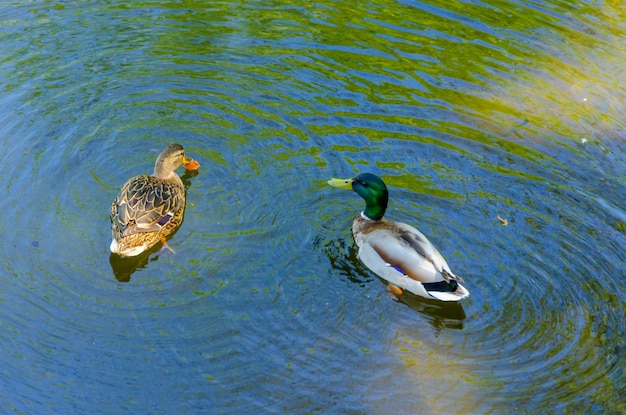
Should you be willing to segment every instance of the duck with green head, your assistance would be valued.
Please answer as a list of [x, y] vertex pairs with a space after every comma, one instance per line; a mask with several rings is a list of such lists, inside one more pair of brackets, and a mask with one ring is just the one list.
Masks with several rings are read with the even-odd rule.
[[140, 175], [132, 177], [123, 185], [119, 194], [112, 204], [110, 214], [112, 226], [112, 241], [109, 247], [112, 253], [127, 257], [140, 255], [160, 241], [166, 246], [166, 237], [179, 227], [182, 222], [186, 202], [185, 189], [181, 179], [175, 171], [180, 165], [197, 162], [185, 156], [184, 149], [180, 144], [171, 144], [159, 155], [156, 161], [153, 175]]
[[463, 280], [452, 272], [442, 255], [422, 233], [413, 227], [404, 223], [388, 221], [384, 217], [388, 202], [388, 190], [382, 179], [374, 174], [364, 173], [350, 179], [332, 179], [327, 182], [332, 186], [355, 191], [365, 200], [366, 207], [352, 222], [352, 231], [355, 242], [359, 248], [358, 257], [368, 268], [390, 284], [394, 292], [401, 294], [403, 289], [422, 297], [444, 301], [458, 301], [469, 296], [469, 292], [460, 284]]

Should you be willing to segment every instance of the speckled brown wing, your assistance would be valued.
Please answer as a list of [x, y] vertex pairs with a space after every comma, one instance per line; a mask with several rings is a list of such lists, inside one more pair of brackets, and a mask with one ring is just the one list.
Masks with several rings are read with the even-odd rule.
[[118, 197], [113, 203], [111, 209], [111, 217], [113, 233], [116, 239], [126, 238], [134, 234], [156, 232], [161, 236], [165, 236], [173, 231], [182, 221], [182, 215], [185, 205], [184, 188], [175, 182], [167, 181], [144, 175], [131, 178], [122, 188]]

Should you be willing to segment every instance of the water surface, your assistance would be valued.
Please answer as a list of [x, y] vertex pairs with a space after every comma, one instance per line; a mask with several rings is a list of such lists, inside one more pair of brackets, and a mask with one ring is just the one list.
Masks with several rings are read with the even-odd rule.
[[[0, 340], [4, 346], [0, 368], [0, 399], [5, 413], [292, 413], [385, 414], [626, 413], [625, 336], [625, 135], [621, 114], [626, 94], [623, 78], [626, 15], [620, 2], [501, 1], [255, 2], [109, 2], [31, 2], [0, 5], [0, 119], [3, 234]], [[431, 238], [456, 272], [464, 277], [472, 297], [458, 305], [443, 305], [408, 296], [393, 302], [379, 279], [357, 261], [349, 223], [363, 205], [358, 195], [325, 186], [327, 177], [346, 177], [366, 171], [382, 176], [391, 190], [388, 218], [411, 223]], [[188, 199], [184, 223], [168, 244], [177, 252], [155, 251], [121, 267], [109, 254], [110, 230], [107, 212], [122, 183], [132, 175], [151, 172], [157, 154], [171, 142], [179, 142], [203, 165], [197, 175], [184, 176]]]

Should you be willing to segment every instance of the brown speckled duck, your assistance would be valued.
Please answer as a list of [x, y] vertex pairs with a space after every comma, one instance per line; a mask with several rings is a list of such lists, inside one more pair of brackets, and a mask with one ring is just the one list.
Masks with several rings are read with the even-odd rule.
[[182, 222], [186, 199], [184, 186], [180, 177], [175, 171], [181, 164], [198, 163], [184, 155], [184, 148], [179, 144], [171, 144], [157, 158], [152, 176], [140, 175], [131, 178], [123, 186], [118, 196], [112, 203], [110, 215], [112, 226], [112, 241], [110, 247], [111, 252], [125, 257], [136, 256], [149, 249], [161, 240], [165, 245], [166, 237], [176, 229]]
[[327, 182], [332, 186], [352, 190], [359, 194], [366, 202], [365, 210], [354, 219], [352, 229], [355, 242], [359, 248], [358, 257], [368, 268], [390, 284], [390, 290], [400, 295], [405, 290], [422, 297], [444, 301], [458, 301], [469, 296], [469, 292], [460, 284], [463, 280], [452, 272], [442, 255], [422, 233], [413, 227], [403, 223], [390, 221], [383, 218], [388, 204], [388, 190], [382, 179], [370, 173], [363, 173], [352, 179], [332, 179]]

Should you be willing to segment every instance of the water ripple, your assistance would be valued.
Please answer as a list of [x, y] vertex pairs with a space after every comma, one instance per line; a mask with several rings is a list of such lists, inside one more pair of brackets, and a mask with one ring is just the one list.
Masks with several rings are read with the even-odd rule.
[[[101, 2], [93, 5], [32, 3], [2, 6], [0, 76], [0, 135], [4, 144], [0, 174], [4, 184], [2, 232], [6, 289], [1, 296], [0, 338], [7, 347], [0, 397], [15, 412], [97, 413], [115, 401], [123, 411], [197, 413], [210, 408], [219, 412], [430, 413], [623, 413], [624, 272], [623, 145], [619, 107], [624, 95], [619, 72], [624, 29], [620, 5], [552, 2], [444, 2], [435, 0], [367, 3], [214, 3], [210, 5]], [[348, 224], [363, 205], [356, 195], [327, 188], [323, 179], [364, 171], [380, 174], [391, 188], [389, 218], [415, 224], [438, 246], [454, 270], [465, 277], [472, 296], [461, 305], [443, 305], [410, 297], [393, 302], [381, 282], [358, 261]], [[108, 208], [120, 185], [132, 174], [150, 173], [159, 150], [178, 140], [202, 166], [197, 175], [185, 175], [188, 201], [184, 224], [169, 243], [177, 253], [154, 251], [116, 275], [109, 256]]]

